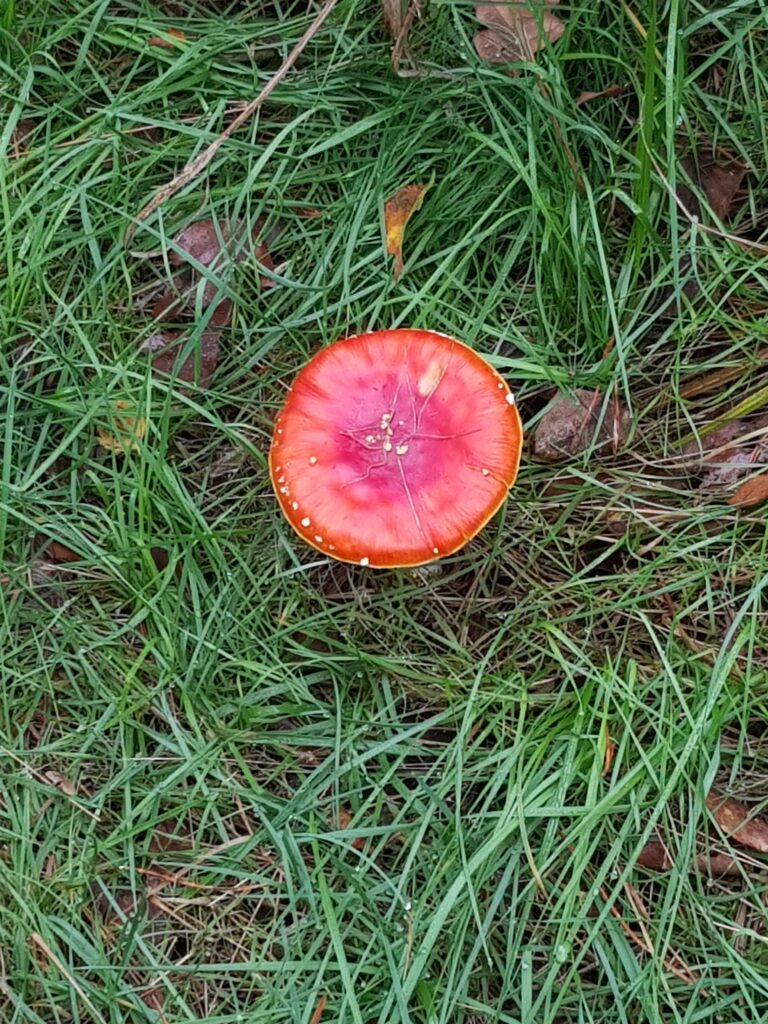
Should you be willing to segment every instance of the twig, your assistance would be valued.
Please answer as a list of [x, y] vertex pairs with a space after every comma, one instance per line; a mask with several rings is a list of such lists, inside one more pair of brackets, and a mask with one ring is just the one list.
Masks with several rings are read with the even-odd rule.
[[397, 74], [399, 70], [400, 61], [403, 56], [410, 58], [407, 43], [407, 37], [413, 25], [414, 19], [420, 12], [420, 0], [410, 0], [408, 8], [405, 16], [397, 34], [391, 54], [391, 66], [393, 71]]
[[249, 103], [242, 110], [210, 145], [187, 164], [180, 173], [158, 191], [146, 206], [141, 209], [135, 218], [135, 222], [128, 227], [125, 236], [125, 244], [129, 242], [139, 224], [203, 171], [210, 163], [224, 142], [234, 134], [254, 113], [264, 102], [283, 79], [336, 5], [339, 0], [326, 0], [314, 20], [293, 48], [281, 66], [256, 97]]
[[319, 1024], [324, 1008], [326, 1001], [326, 995], [324, 992], [320, 997], [310, 1020], [310, 1024]]

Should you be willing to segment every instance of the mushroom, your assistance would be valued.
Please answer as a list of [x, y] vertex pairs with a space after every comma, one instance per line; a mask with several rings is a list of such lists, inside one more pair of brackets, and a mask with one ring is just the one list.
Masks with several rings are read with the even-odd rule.
[[517, 475], [522, 445], [522, 427], [513, 394], [498, 372], [464, 343], [431, 331], [400, 329], [366, 333], [333, 343], [316, 354], [296, 376], [276, 422], [269, 456], [270, 478], [283, 513], [299, 536], [311, 546], [338, 560], [376, 568], [415, 567], [453, 553], [478, 533], [502, 505]]

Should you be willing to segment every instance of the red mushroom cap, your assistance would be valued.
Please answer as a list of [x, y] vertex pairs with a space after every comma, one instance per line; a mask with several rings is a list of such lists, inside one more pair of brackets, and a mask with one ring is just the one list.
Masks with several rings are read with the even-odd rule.
[[469, 347], [444, 335], [422, 330], [385, 330], [355, 336], [330, 345], [315, 355], [296, 377], [276, 421], [269, 459], [271, 480], [282, 509], [293, 528], [311, 546], [339, 560], [380, 568], [407, 567], [426, 563], [457, 551], [487, 523], [504, 501], [517, 475], [522, 445], [522, 426], [512, 393], [500, 375]]

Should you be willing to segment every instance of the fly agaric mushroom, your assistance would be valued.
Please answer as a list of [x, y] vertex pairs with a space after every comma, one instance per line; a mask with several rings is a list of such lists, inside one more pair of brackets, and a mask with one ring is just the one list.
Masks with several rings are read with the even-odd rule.
[[377, 568], [412, 567], [454, 553], [479, 532], [501, 506], [518, 472], [523, 430], [512, 392], [498, 373], [469, 347], [444, 335], [429, 331], [400, 329], [366, 333], [333, 343], [315, 355], [297, 375], [276, 421], [269, 457], [271, 481], [283, 512], [294, 530], [312, 547], [339, 560]]

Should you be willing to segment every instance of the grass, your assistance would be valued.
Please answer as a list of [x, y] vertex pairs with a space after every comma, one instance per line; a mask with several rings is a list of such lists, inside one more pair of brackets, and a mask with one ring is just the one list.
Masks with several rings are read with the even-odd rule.
[[[429, 1024], [758, 1021], [768, 1013], [765, 862], [721, 879], [687, 869], [716, 838], [703, 802], [713, 782], [761, 812], [767, 803], [766, 534], [764, 509], [739, 511], [698, 490], [679, 444], [764, 386], [766, 256], [693, 229], [672, 199], [680, 151], [708, 139], [751, 167], [727, 229], [758, 239], [767, 226], [766, 14], [758, 4], [651, 3], [561, 4], [566, 35], [516, 79], [475, 59], [473, 6], [432, 0], [410, 37], [425, 76], [393, 77], [377, 5], [345, 0], [250, 126], [224, 146], [206, 174], [136, 231], [133, 250], [162, 250], [180, 225], [197, 216], [266, 221], [276, 231], [274, 289], [260, 289], [257, 264], [246, 259], [218, 284], [237, 301], [210, 387], [175, 389], [152, 375], [140, 347], [149, 326], [135, 299], [169, 270], [124, 248], [123, 232], [150, 195], [208, 143], [275, 70], [313, 15], [304, 4], [28, 1], [2, 14], [2, 386], [0, 785], [0, 1017], [11, 1024], [161, 1021]], [[525, 462], [507, 507], [464, 551], [425, 571], [379, 572], [336, 564], [302, 547], [275, 510], [264, 462], [272, 418], [289, 379], [315, 349], [349, 331], [411, 323], [457, 335], [486, 355], [513, 383], [530, 432], [555, 388], [600, 387], [629, 405], [632, 436], [613, 458], [586, 452], [561, 468]], [[401, 184], [436, 179], [407, 233], [405, 274], [395, 285], [383, 254], [381, 206]], [[98, 431], [113, 429], [117, 400], [148, 420], [146, 440], [125, 456], [98, 446]], [[644, 842], [660, 834], [676, 866], [657, 874], [635, 864]], [[738, 377], [689, 399], [685, 383], [736, 366]], [[623, 94], [576, 107], [574, 97], [618, 82]], [[146, 41], [173, 26], [188, 38], [169, 50]], [[685, 272], [699, 282], [694, 299], [681, 295]], [[72, 561], [52, 556], [51, 541], [68, 548]]]

